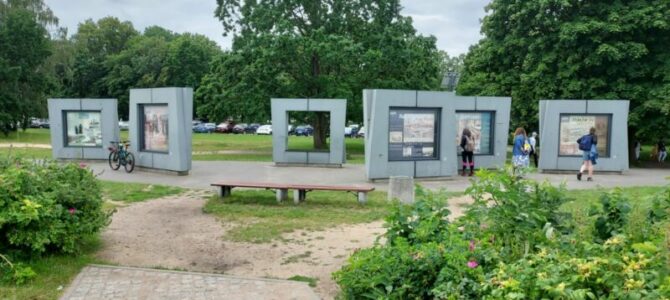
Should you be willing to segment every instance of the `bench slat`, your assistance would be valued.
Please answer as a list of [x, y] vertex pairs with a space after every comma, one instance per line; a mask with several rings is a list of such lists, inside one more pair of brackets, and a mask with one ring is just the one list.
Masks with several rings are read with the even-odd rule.
[[291, 184], [273, 183], [251, 182], [243, 182], [227, 181], [225, 182], [221, 182], [210, 184], [213, 186], [228, 186], [235, 187], [258, 188], [284, 189], [307, 190], [321, 190], [344, 191], [366, 192], [370, 192], [375, 190], [375, 188], [371, 186], [351, 185], [352, 186], [336, 185], [322, 185], [300, 184]]

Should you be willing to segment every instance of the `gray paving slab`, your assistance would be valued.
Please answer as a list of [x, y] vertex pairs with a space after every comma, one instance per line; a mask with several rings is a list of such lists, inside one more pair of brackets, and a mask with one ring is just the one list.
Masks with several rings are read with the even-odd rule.
[[[388, 184], [385, 180], [371, 183], [366, 180], [364, 166], [348, 164], [341, 168], [291, 167], [280, 167], [268, 162], [202, 161], [194, 161], [191, 175], [183, 176], [155, 173], [137, 170], [130, 174], [120, 171], [112, 171], [106, 163], [94, 163], [90, 165], [95, 172], [100, 174], [99, 178], [106, 180], [126, 182], [135, 182], [181, 186], [187, 188], [210, 189], [210, 184], [221, 180], [250, 181], [257, 181], [283, 183], [328, 184], [372, 184], [379, 190], [387, 190]], [[554, 184], [565, 183], [569, 189], [584, 189], [598, 187], [657, 186], [669, 184], [670, 169], [632, 169], [624, 174], [604, 174], [598, 173], [596, 168], [595, 182], [577, 181], [575, 174], [543, 174], [537, 173], [529, 174], [528, 177], [540, 181], [548, 181]], [[445, 189], [449, 191], [464, 191], [470, 184], [471, 177], [456, 176], [451, 178], [420, 180], [416, 182], [430, 189]]]
[[147, 300], [160, 299], [247, 299], [251, 300], [264, 299], [301, 299], [311, 300], [319, 298], [306, 283], [293, 281], [266, 279], [255, 279], [224, 275], [151, 269], [94, 265], [89, 265], [82, 270], [65, 292], [60, 300], [107, 299]]

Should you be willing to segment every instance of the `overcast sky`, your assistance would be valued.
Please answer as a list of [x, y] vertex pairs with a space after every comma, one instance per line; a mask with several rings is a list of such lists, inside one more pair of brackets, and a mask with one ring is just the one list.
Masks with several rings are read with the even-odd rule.
[[[60, 20], [60, 25], [68, 28], [70, 34], [76, 32], [77, 24], [89, 18], [96, 20], [108, 16], [114, 16], [122, 20], [128, 20], [132, 22], [136, 29], [141, 30], [148, 26], [157, 25], [176, 32], [190, 32], [204, 34], [217, 42], [224, 48], [230, 48], [230, 39], [222, 36], [222, 26], [213, 15], [217, 0], [45, 0], [46, 4], [53, 10]], [[491, 0], [401, 0], [404, 7], [403, 14], [411, 16], [419, 33], [426, 35], [434, 35], [437, 39], [437, 45], [439, 49], [447, 51], [451, 56], [467, 52], [469, 46], [477, 42], [481, 37], [479, 32], [480, 26], [480, 19], [485, 15], [484, 6]]]

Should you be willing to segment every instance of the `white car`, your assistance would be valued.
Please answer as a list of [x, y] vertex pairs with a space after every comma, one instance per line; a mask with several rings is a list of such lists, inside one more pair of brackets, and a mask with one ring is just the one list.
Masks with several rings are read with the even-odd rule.
[[262, 135], [260, 134], [267, 135], [271, 135], [272, 133], [272, 126], [270, 125], [262, 125], [257, 129], [256, 134]]
[[120, 120], [118, 124], [120, 130], [125, 131], [129, 130], [129, 122], [127, 121]]

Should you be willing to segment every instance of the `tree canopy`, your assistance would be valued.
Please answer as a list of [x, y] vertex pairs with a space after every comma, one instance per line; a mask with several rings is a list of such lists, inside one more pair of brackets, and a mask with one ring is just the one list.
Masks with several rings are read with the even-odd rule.
[[[438, 89], [441, 76], [439, 72], [439, 58], [434, 37], [419, 36], [413, 27], [411, 18], [401, 15], [401, 7], [398, 0], [313, 1], [305, 0], [277, 0], [255, 1], [219, 0], [216, 15], [222, 22], [226, 34], [234, 34], [233, 49], [215, 62], [210, 74], [206, 76], [199, 93], [203, 98], [203, 104], [197, 112], [201, 115], [215, 120], [229, 117], [242, 118], [269, 119], [269, 103], [271, 97], [294, 98], [344, 98], [348, 100], [348, 120], [362, 121], [362, 89], [368, 88]], [[325, 136], [325, 132], [316, 128], [315, 146], [319, 147], [319, 136]], [[315, 127], [326, 128], [322, 121], [317, 118]]]
[[485, 36], [478, 44], [472, 47], [465, 60], [465, 69], [458, 87], [458, 93], [466, 95], [488, 95], [509, 96], [513, 97], [512, 125], [536, 129], [539, 99], [625, 99], [631, 101], [631, 113], [629, 119], [629, 133], [650, 142], [670, 131], [670, 30], [670, 4], [667, 0], [597, 1], [563, 0], [533, 1], [494, 0], [487, 6], [488, 14], [483, 20], [482, 32]]
[[45, 77], [46, 72], [43, 66], [50, 54], [49, 36], [42, 19], [45, 13], [42, 7], [37, 5], [42, 1], [6, 1], [0, 0], [0, 50], [0, 131], [6, 134], [9, 130], [16, 130], [20, 123], [25, 128], [29, 117], [43, 113], [39, 109], [43, 107], [45, 93], [48, 88], [48, 83]]

